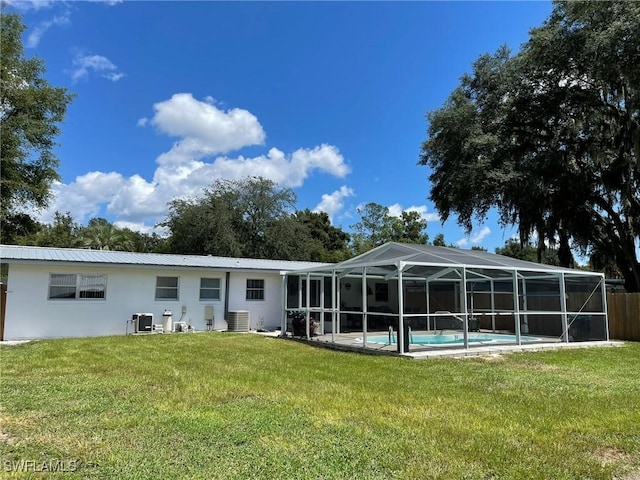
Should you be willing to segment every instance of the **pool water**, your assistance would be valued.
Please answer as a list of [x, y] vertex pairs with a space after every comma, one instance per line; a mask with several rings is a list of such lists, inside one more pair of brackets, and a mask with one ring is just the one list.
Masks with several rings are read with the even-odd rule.
[[[464, 344], [464, 334], [459, 334], [411, 335], [410, 344], [415, 345], [447, 345]], [[480, 344], [502, 342], [517, 342], [516, 335], [501, 334], [469, 333], [468, 338], [469, 343], [475, 343]], [[367, 336], [367, 343], [385, 344], [389, 344], [389, 335], [380, 335], [378, 336]], [[539, 338], [521, 335], [521, 342], [531, 342], [540, 340]], [[394, 332], [391, 343], [395, 345], [398, 333]], [[362, 338], [359, 338], [358, 341], [362, 342]]]

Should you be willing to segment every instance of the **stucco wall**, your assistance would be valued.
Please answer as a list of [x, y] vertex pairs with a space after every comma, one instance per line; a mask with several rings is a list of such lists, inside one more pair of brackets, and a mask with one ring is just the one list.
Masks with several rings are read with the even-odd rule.
[[[229, 310], [246, 310], [250, 311], [250, 325], [251, 329], [265, 328], [266, 329], [274, 329], [280, 326], [282, 311], [282, 293], [281, 278], [279, 274], [249, 273], [232, 272], [230, 280]], [[264, 279], [264, 294], [265, 300], [246, 300], [246, 279]]]
[[[214, 306], [215, 329], [226, 329], [227, 325], [224, 319], [225, 272], [206, 269], [179, 270], [175, 269], [130, 267], [44, 266], [12, 264], [9, 269], [4, 339], [9, 340], [38, 338], [77, 337], [125, 334], [127, 329], [131, 332], [133, 325], [127, 324], [133, 313], [153, 313], [155, 324], [162, 324], [164, 309], [172, 310], [174, 322], [182, 319], [197, 330], [207, 330], [204, 315], [206, 305]], [[276, 273], [253, 273], [231, 272], [229, 294], [229, 310], [250, 310], [251, 328], [276, 328], [280, 323], [281, 295], [280, 276]], [[103, 274], [107, 275], [106, 299], [58, 300], [48, 300], [49, 273]], [[179, 276], [179, 300], [155, 300], [156, 276]], [[220, 301], [199, 301], [200, 277], [220, 278]], [[265, 279], [265, 301], [246, 301], [246, 278]], [[183, 307], [186, 311], [182, 317]]]

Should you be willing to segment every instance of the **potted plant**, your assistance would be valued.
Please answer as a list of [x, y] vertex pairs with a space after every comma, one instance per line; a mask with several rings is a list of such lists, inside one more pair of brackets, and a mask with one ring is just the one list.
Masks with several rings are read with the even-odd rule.
[[480, 330], [480, 320], [474, 316], [471, 316], [468, 321], [468, 330], [474, 332], [479, 332]]
[[[294, 311], [290, 312], [289, 316], [291, 317], [292, 333], [293, 336], [304, 337], [306, 336], [306, 312], [301, 310], [299, 311]], [[315, 336], [318, 325], [314, 320], [310, 320], [309, 328], [309, 332], [310, 336]]]

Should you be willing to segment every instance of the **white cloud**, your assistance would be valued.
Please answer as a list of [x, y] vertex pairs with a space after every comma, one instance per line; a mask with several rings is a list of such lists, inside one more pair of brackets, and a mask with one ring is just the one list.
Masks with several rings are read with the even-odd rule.
[[112, 81], [117, 81], [125, 75], [123, 73], [118, 71], [118, 67], [107, 58], [100, 55], [89, 55], [77, 54], [73, 61], [73, 70], [70, 72], [73, 82], [89, 76], [90, 72], [96, 73], [105, 78]]
[[466, 246], [470, 244], [473, 245], [477, 245], [481, 243], [491, 232], [490, 227], [485, 226], [478, 232], [474, 233], [468, 237], [459, 240], [455, 243], [460, 247]]
[[275, 148], [270, 149], [267, 155], [251, 158], [239, 157], [235, 158], [219, 157], [211, 165], [205, 168], [215, 177], [237, 179], [248, 176], [262, 176], [270, 179], [277, 183], [290, 188], [300, 187], [311, 171], [316, 170], [341, 178], [345, 176], [350, 171], [338, 149], [333, 146], [324, 144], [310, 149], [297, 149], [289, 158], [281, 151]]
[[397, 203], [388, 207], [390, 215], [396, 217], [400, 217], [403, 211], [409, 212], [414, 211], [418, 212], [423, 220], [430, 222], [441, 221], [440, 217], [438, 213], [428, 213], [428, 208], [426, 205], [416, 206], [411, 206], [405, 209], [401, 205]]
[[292, 156], [292, 165], [295, 169], [295, 172], [289, 172], [290, 176], [292, 174], [296, 176], [297, 181], [291, 183], [291, 186], [300, 186], [310, 170], [316, 169], [340, 178], [344, 177], [351, 171], [349, 166], [345, 162], [337, 147], [325, 144], [323, 144], [312, 149], [300, 149], [294, 152]]
[[49, 222], [53, 219], [55, 211], [70, 212], [76, 221], [83, 222], [92, 217], [100, 215], [101, 209], [106, 206], [106, 211], [117, 216], [120, 222], [130, 222], [142, 224], [144, 220], [162, 215], [166, 212], [166, 204], [171, 198], [169, 193], [163, 195], [157, 184], [147, 182], [137, 174], [126, 178], [119, 173], [113, 172], [107, 173], [95, 171], [79, 176], [69, 184], [62, 184], [57, 182], [52, 186], [53, 200], [47, 210], [41, 216], [42, 221]]
[[124, 77], [124, 74], [122, 73], [107, 72], [102, 75], [105, 78], [114, 82], [117, 81], [123, 77]]
[[28, 35], [25, 44], [26, 48], [35, 48], [39, 44], [42, 37], [52, 26], [61, 26], [70, 24], [70, 12], [66, 10], [63, 14], [54, 16], [51, 20], [44, 21], [37, 25]]
[[149, 120], [145, 117], [141, 117], [137, 122], [137, 126], [141, 127], [145, 127], [147, 125], [148, 121]]
[[148, 234], [155, 233], [162, 236], [169, 235], [170, 231], [164, 227], [155, 226], [150, 226], [140, 222], [122, 221], [116, 221], [112, 223], [119, 228], [127, 228], [133, 231], [135, 231]]
[[400, 217], [402, 213], [403, 210], [401, 205], [397, 203], [388, 207], [389, 215], [395, 217]]
[[59, 3], [52, 0], [6, 0], [7, 4], [17, 9], [22, 11], [33, 10], [37, 10], [49, 8], [55, 3]]
[[[56, 184], [53, 189], [54, 199], [49, 209], [41, 215], [42, 221], [50, 222], [55, 211], [70, 212], [76, 221], [83, 222], [105, 211], [114, 217], [116, 225], [126, 225], [141, 231], [147, 231], [164, 218], [167, 212], [167, 203], [178, 198], [191, 198], [199, 195], [217, 179], [238, 179], [248, 176], [263, 176], [283, 186], [292, 188], [301, 186], [313, 170], [343, 178], [350, 170], [336, 146], [323, 144], [312, 148], [301, 148], [288, 155], [276, 148], [272, 148], [265, 154], [254, 157], [222, 156], [208, 160], [211, 155], [261, 143], [266, 136], [257, 118], [247, 110], [234, 109], [223, 112], [210, 103], [211, 99], [200, 102], [190, 94], [176, 94], [166, 101], [155, 104], [156, 113], [150, 121], [144, 116], [137, 121], [137, 126], [143, 126], [150, 122], [163, 133], [181, 137], [170, 150], [157, 156], [157, 167], [151, 181], [136, 175], [127, 178], [118, 173], [90, 172], [77, 178], [68, 185]], [[342, 198], [353, 195], [353, 191], [345, 186], [322, 200], [328, 209], [337, 208]], [[330, 203], [333, 194], [333, 207]]]
[[169, 190], [165, 191], [162, 186], [154, 182], [148, 182], [139, 175], [134, 175], [126, 180], [120, 187], [117, 193], [108, 204], [107, 211], [112, 214], [116, 215], [126, 221], [140, 221], [149, 217], [157, 217], [166, 213], [166, 203], [172, 198], [170, 195], [175, 192]]
[[[55, 5], [66, 5], [70, 3], [69, 1], [61, 0], [5, 0], [7, 4], [17, 9], [22, 11], [47, 9], [52, 7]], [[125, 0], [88, 0], [93, 3], [103, 3], [109, 6], [113, 6], [121, 3]]]
[[[26, 48], [34, 48], [38, 46], [45, 33], [53, 26], [59, 26], [71, 24], [71, 2], [62, 0], [6, 0], [9, 5], [22, 12], [51, 9], [63, 12], [48, 20], [42, 21], [31, 30], [26, 38], [25, 45]], [[122, 2], [122, 0], [89, 0], [95, 2], [99, 2], [111, 6]]]
[[172, 161], [195, 158], [237, 150], [246, 146], [263, 144], [266, 137], [265, 132], [255, 116], [246, 110], [237, 108], [226, 111], [219, 110], [211, 103], [213, 99], [209, 97], [203, 101], [198, 101], [189, 93], [179, 93], [173, 95], [171, 99], [154, 104], [155, 114], [151, 120], [151, 124], [155, 126], [163, 133], [176, 137], [182, 137], [163, 158]]
[[340, 189], [335, 191], [330, 194], [323, 194], [321, 198], [321, 202], [315, 207], [314, 212], [326, 212], [330, 219], [333, 223], [333, 217], [344, 208], [344, 199], [355, 195], [354, 190], [344, 185], [340, 187]]
[[74, 182], [66, 185], [55, 181], [51, 190], [53, 197], [48, 209], [42, 214], [42, 221], [47, 222], [52, 221], [55, 212], [58, 211], [63, 213], [69, 211], [76, 221], [82, 221], [87, 218], [98, 215], [101, 205], [111, 200], [125, 181], [121, 174], [113, 172], [108, 173], [98, 172], [90, 172], [76, 178]]

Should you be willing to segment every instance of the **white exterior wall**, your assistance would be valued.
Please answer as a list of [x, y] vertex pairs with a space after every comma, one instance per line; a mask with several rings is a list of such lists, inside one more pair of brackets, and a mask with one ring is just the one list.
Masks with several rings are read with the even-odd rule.
[[[158, 267], [120, 267], [73, 265], [67, 266], [53, 265], [10, 264], [9, 268], [4, 339], [9, 340], [66, 337], [83, 337], [109, 335], [122, 335], [133, 330], [133, 325], [129, 322], [133, 313], [153, 313], [155, 324], [162, 324], [165, 309], [172, 310], [174, 322], [181, 320], [191, 325], [198, 331], [207, 330], [203, 312], [208, 304], [214, 307], [215, 329], [226, 329], [227, 325], [224, 319], [226, 273], [220, 270], [198, 269], [181, 269]], [[281, 294], [280, 277], [278, 273], [253, 273], [230, 272], [229, 310], [250, 310], [251, 328], [261, 327], [260, 320], [265, 320], [262, 328], [273, 329], [280, 325]], [[68, 299], [48, 300], [49, 273], [107, 274], [106, 299]], [[155, 300], [156, 276], [179, 277], [179, 300]], [[220, 301], [199, 301], [200, 281], [201, 277], [220, 278]], [[265, 301], [246, 301], [246, 278], [265, 279]], [[183, 307], [187, 311], [182, 315]]]
[[[271, 330], [280, 327], [282, 312], [282, 287], [280, 274], [274, 273], [247, 272], [240, 273], [232, 272], [230, 280], [229, 293], [229, 310], [246, 310], [250, 311], [250, 328], [255, 329], [262, 328]], [[247, 279], [263, 279], [265, 287], [264, 290], [264, 296], [265, 300], [246, 300], [246, 283]]]

